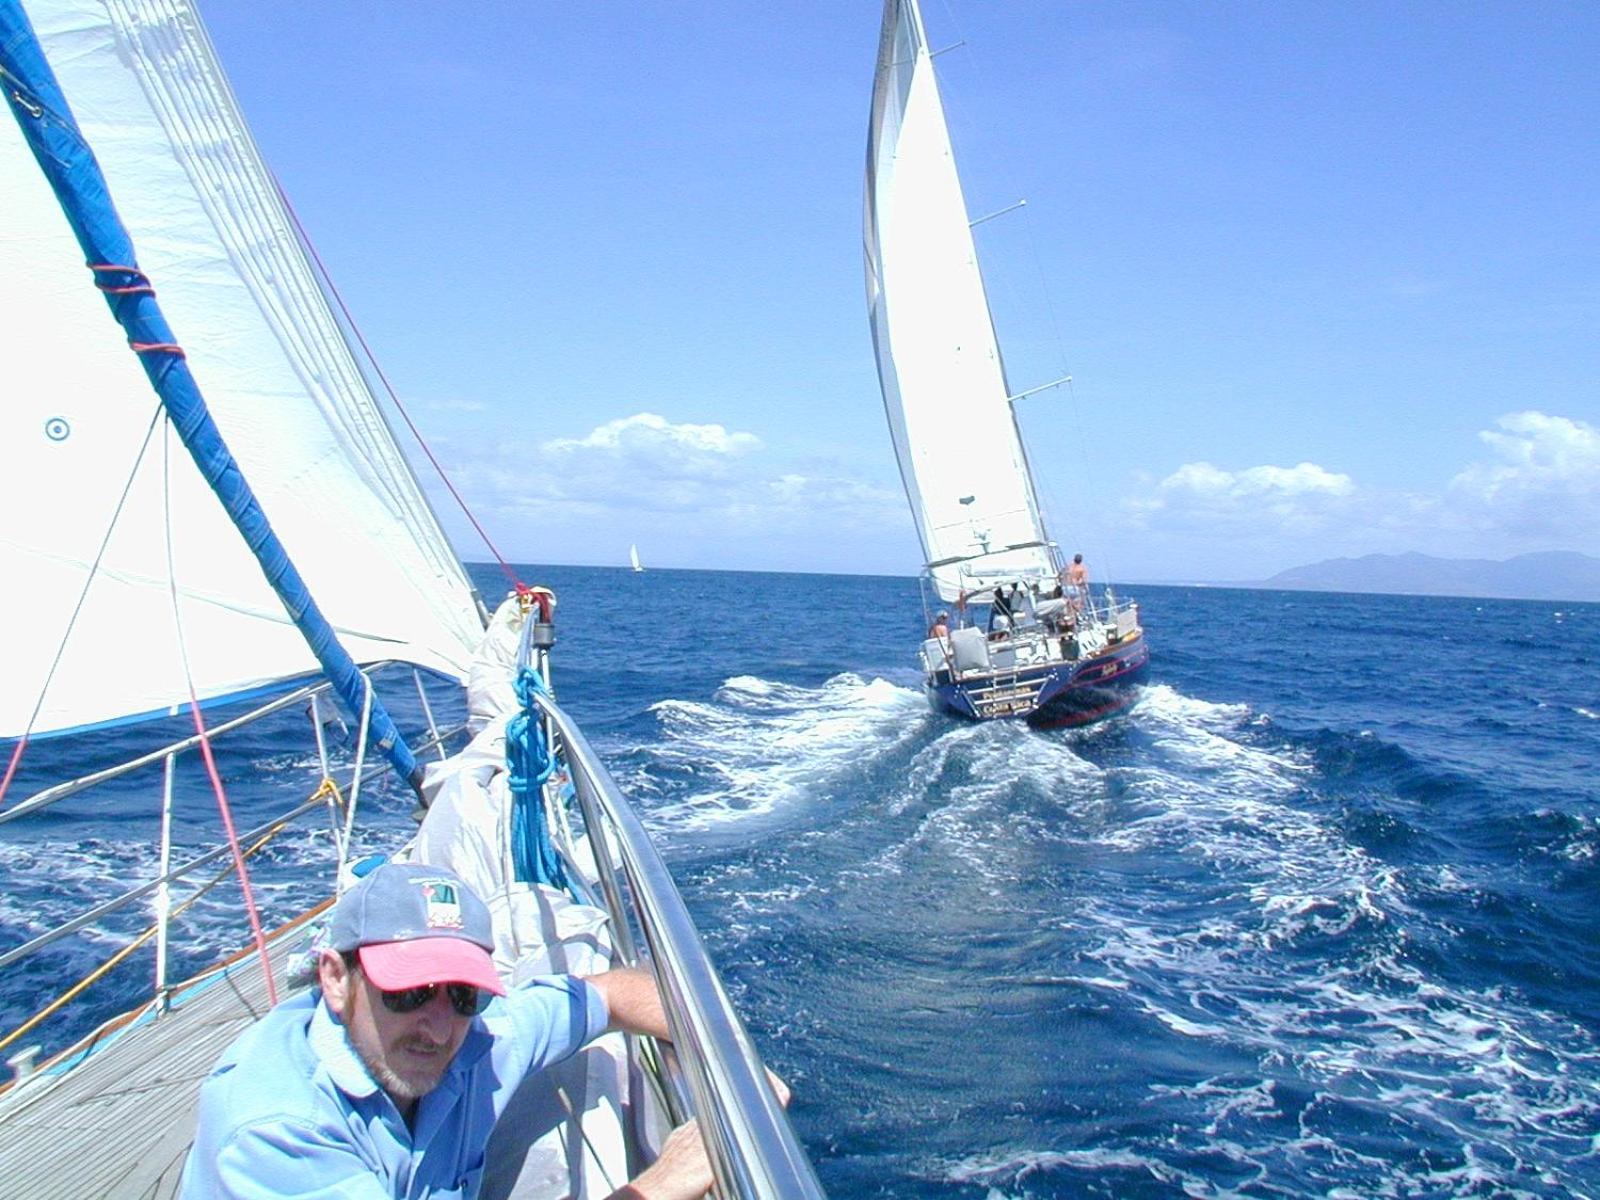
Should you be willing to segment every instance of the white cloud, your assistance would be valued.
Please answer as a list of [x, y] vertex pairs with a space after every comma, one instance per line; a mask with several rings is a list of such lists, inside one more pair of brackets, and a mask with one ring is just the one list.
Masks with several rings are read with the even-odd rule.
[[1160, 484], [1164, 492], [1188, 491], [1195, 494], [1251, 501], [1264, 497], [1285, 497], [1301, 495], [1347, 495], [1353, 490], [1353, 484], [1349, 476], [1328, 471], [1314, 463], [1304, 462], [1290, 468], [1265, 465], [1234, 473], [1217, 468], [1206, 461], [1182, 466]]
[[1496, 455], [1497, 462], [1472, 464], [1452, 481], [1453, 490], [1489, 501], [1522, 491], [1556, 492], [1593, 497], [1600, 489], [1600, 430], [1581, 421], [1529, 411], [1505, 415], [1496, 421], [1497, 429], [1480, 432], [1479, 437]]
[[502, 479], [502, 490], [530, 497], [577, 502], [596, 512], [608, 509], [687, 512], [726, 507], [730, 498], [747, 489], [752, 466], [746, 461], [763, 447], [755, 434], [729, 430], [718, 424], [673, 423], [659, 414], [645, 412], [603, 423], [581, 438], [552, 439], [541, 444], [532, 454], [520, 454], [515, 477]]
[[1269, 517], [1274, 527], [1304, 529], [1322, 525], [1341, 515], [1348, 506], [1344, 502], [1356, 492], [1352, 478], [1306, 461], [1292, 467], [1265, 465], [1232, 472], [1203, 461], [1183, 465], [1160, 482], [1151, 493], [1133, 499], [1128, 506], [1133, 521], [1141, 527], [1196, 526], [1218, 531], [1235, 524], [1248, 528]]
[[1418, 550], [1452, 557], [1504, 557], [1540, 549], [1575, 549], [1592, 553], [1600, 543], [1600, 429], [1581, 421], [1534, 411], [1507, 414], [1478, 435], [1490, 457], [1464, 467], [1443, 490], [1431, 494], [1361, 486], [1350, 476], [1307, 461], [1293, 467], [1259, 466], [1233, 471], [1203, 461], [1185, 464], [1127, 501], [1128, 524], [1159, 557], [1199, 559], [1192, 571], [1197, 578], [1248, 578], [1327, 557]]
[[[533, 560], [583, 562], [622, 554], [631, 539], [649, 545], [653, 561], [737, 567], [915, 570], [916, 540], [892, 466], [873, 459], [795, 460], [751, 432], [711, 424], [677, 423], [657, 413], [643, 412], [599, 424], [584, 435], [535, 443], [506, 438], [473, 446], [447, 440], [438, 448], [489, 528], [527, 541]], [[1187, 462], [1159, 479], [1146, 479], [1124, 505], [1120, 519], [1070, 531], [1093, 554], [1114, 555], [1128, 575], [1147, 578], [1260, 579], [1287, 567], [1332, 557], [1417, 550], [1447, 556], [1501, 558], [1535, 549], [1593, 550], [1600, 545], [1600, 429], [1580, 421], [1531, 410], [1507, 414], [1479, 434], [1484, 453], [1444, 486], [1428, 492], [1375, 487], [1341, 470], [1312, 461], [1231, 468], [1204, 461]]]
[[1592, 552], [1600, 543], [1600, 429], [1584, 422], [1534, 411], [1522, 411], [1498, 418], [1495, 428], [1478, 434], [1493, 456], [1491, 460], [1472, 463], [1452, 480], [1443, 503], [1464, 526], [1476, 532], [1498, 550], [1510, 546], [1512, 551], [1569, 548]]
[[656, 414], [646, 412], [606, 422], [581, 439], [554, 439], [543, 444], [543, 449], [551, 454], [569, 455], [587, 451], [636, 457], [667, 455], [720, 456], [737, 457], [761, 448], [760, 439], [750, 433], [730, 432], [720, 425], [674, 424]]
[[915, 543], [902, 491], [861, 479], [839, 462], [782, 462], [756, 435], [714, 424], [675, 423], [652, 412], [601, 423], [583, 437], [552, 439], [536, 445], [504, 440], [476, 447], [452, 446], [452, 474], [491, 528], [518, 530], [515, 536], [540, 539], [539, 555], [556, 554], [561, 561], [588, 561], [613, 543], [648, 538], [656, 558], [726, 566], [740, 565], [714, 556], [769, 554], [779, 566], [785, 553], [796, 555], [808, 546], [812, 566], [825, 564], [830, 549], [847, 561], [853, 545]]

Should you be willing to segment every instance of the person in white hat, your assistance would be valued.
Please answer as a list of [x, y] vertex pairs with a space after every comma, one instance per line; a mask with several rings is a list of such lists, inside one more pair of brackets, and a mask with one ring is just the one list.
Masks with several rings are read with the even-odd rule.
[[[201, 1088], [199, 1123], [179, 1191], [183, 1198], [316, 1196], [471, 1199], [481, 1186], [488, 1140], [496, 1119], [526, 1075], [566, 1058], [603, 1033], [616, 1028], [666, 1039], [668, 1028], [653, 978], [638, 970], [611, 971], [591, 978], [547, 977], [507, 993], [492, 964], [492, 923], [486, 906], [452, 871], [434, 866], [388, 863], [371, 872], [337, 902], [317, 965], [320, 988], [282, 1002], [234, 1042]], [[657, 1161], [617, 1193], [618, 1197], [687, 1200], [708, 1191], [713, 1179], [702, 1142], [692, 1122], [674, 1130]]]

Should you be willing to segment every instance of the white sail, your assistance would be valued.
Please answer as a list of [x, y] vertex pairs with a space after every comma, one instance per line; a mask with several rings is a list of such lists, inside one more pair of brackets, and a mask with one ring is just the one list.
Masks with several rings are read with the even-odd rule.
[[[109, 184], [110, 195], [219, 427], [313, 596], [357, 662], [399, 658], [461, 678], [481, 630], [469, 583], [398, 448], [321, 292], [196, 15], [184, 0], [48, 0], [26, 6], [53, 69]], [[201, 699], [241, 694], [317, 667], [254, 559], [176, 438], [158, 421], [157, 398], [90, 278], [63, 213], [12, 119], [0, 122], [0, 327], [7, 331], [5, 398], [0, 410], [0, 577], [6, 585], [0, 636], [0, 737], [75, 728], [161, 711], [188, 699], [185, 658]]]
[[630, 561], [632, 570], [640, 573], [643, 569], [636, 545], [630, 545]]
[[881, 386], [899, 464], [932, 578], [945, 601], [1006, 579], [1050, 576], [1054, 567], [1013, 413], [920, 13], [914, 0], [887, 0], [875, 83], [866, 171], [865, 242], [868, 300]]

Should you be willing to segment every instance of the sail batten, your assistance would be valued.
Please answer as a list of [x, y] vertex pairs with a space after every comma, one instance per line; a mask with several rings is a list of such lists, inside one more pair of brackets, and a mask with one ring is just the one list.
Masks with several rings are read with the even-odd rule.
[[869, 310], [885, 409], [910, 506], [937, 591], [947, 601], [1006, 579], [1049, 577], [1055, 566], [1013, 412], [922, 20], [915, 0], [887, 0], [875, 83], [867, 159], [865, 245]]
[[[480, 628], [469, 583], [426, 504], [327, 303], [232, 98], [196, 13], [178, 0], [128, 0], [110, 7], [51, 0], [28, 5], [41, 47], [93, 152], [170, 326], [216, 422], [295, 567], [355, 662], [409, 661], [449, 677], [463, 678]], [[155, 405], [148, 381], [87, 281], [72, 229], [15, 122], [0, 124], [0, 271], [13, 284], [0, 299], [0, 322], [18, 338], [0, 430], [10, 469], [0, 473], [0, 576], [15, 582], [2, 643], [8, 683], [0, 691], [0, 737], [101, 725], [187, 701], [180, 636], [202, 701], [250, 694], [317, 669], [316, 660], [196, 467], [180, 456], [138, 451]], [[82, 597], [85, 602], [59, 659], [67, 618]], [[13, 19], [22, 20], [16, 0], [0, 0]]]

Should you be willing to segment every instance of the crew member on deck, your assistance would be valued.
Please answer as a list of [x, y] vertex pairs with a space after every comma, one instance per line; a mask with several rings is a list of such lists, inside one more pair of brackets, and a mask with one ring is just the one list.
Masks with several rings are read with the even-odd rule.
[[1003, 586], [997, 586], [993, 592], [988, 623], [988, 631], [991, 635], [1010, 632], [1012, 623], [1012, 608], [1005, 595]]
[[1089, 579], [1087, 569], [1083, 562], [1083, 555], [1076, 552], [1071, 563], [1062, 571], [1063, 595], [1068, 598], [1075, 610], [1081, 610], [1088, 595]]
[[[179, 1192], [186, 1199], [304, 1195], [363, 1197], [476, 1197], [482, 1182], [490, 1131], [525, 1076], [569, 1057], [602, 1033], [619, 1028], [664, 1039], [669, 1035], [659, 994], [648, 972], [616, 969], [587, 979], [551, 975], [507, 991], [494, 968], [491, 917], [485, 904], [448, 868], [388, 863], [371, 872], [338, 901], [318, 964], [319, 988], [282, 1002], [233, 1043], [201, 1089], [198, 1127]], [[713, 1177], [698, 1130], [692, 1121], [671, 1132], [657, 1161], [613, 1195], [691, 1200], [709, 1190]]]
[[930, 626], [927, 633], [928, 638], [948, 639], [950, 631], [948, 625], [949, 613], [941, 610], [937, 613], [934, 621]]

